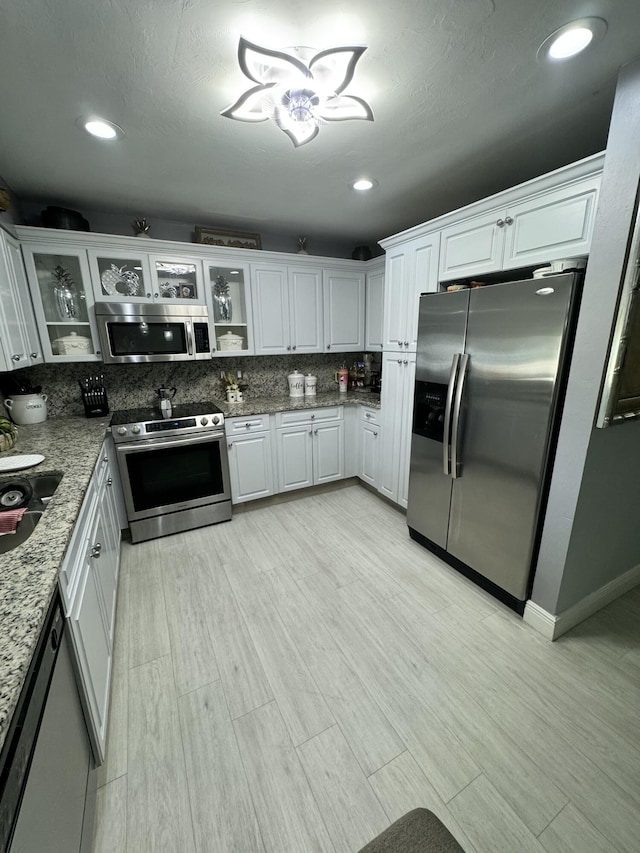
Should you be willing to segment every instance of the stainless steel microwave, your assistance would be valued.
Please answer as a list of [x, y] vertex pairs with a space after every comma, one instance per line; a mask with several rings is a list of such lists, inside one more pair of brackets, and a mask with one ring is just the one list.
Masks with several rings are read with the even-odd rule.
[[95, 311], [102, 353], [104, 362], [117, 364], [199, 360], [210, 359], [212, 355], [210, 343], [208, 315], [206, 306], [159, 304], [96, 302]]

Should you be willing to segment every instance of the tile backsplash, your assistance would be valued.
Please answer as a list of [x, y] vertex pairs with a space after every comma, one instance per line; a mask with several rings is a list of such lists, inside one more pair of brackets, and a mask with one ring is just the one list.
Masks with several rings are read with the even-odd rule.
[[247, 383], [246, 398], [288, 393], [287, 375], [295, 370], [316, 375], [318, 394], [338, 389], [333, 374], [344, 364], [350, 366], [356, 358], [362, 358], [360, 353], [331, 354], [320, 354], [287, 356], [249, 356], [234, 358], [220, 358], [197, 363], [181, 362], [161, 364], [127, 365], [105, 365], [101, 363], [80, 363], [36, 366], [10, 375], [28, 378], [33, 385], [42, 385], [42, 393], [47, 394], [48, 416], [54, 417], [84, 414], [78, 380], [97, 374], [103, 374], [108, 398], [110, 411], [156, 404], [155, 389], [163, 385], [177, 388], [175, 402], [223, 401], [224, 393], [220, 377], [221, 370], [234, 374], [241, 369], [243, 373], [242, 381]]

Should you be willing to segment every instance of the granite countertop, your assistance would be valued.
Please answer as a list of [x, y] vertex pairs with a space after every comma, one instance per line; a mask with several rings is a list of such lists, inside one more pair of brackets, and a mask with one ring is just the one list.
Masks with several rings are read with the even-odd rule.
[[357, 405], [380, 409], [380, 395], [366, 391], [360, 392], [354, 391], [345, 393], [335, 392], [322, 393], [308, 397], [291, 397], [285, 394], [249, 398], [239, 403], [229, 403], [225, 401], [216, 400], [226, 417], [243, 417], [260, 414], [270, 414], [279, 412], [328, 407], [340, 405]]
[[50, 419], [42, 424], [18, 427], [18, 440], [13, 449], [0, 455], [3, 460], [18, 454], [42, 454], [45, 458], [39, 465], [20, 471], [0, 473], [2, 481], [12, 477], [57, 472], [64, 474], [61, 482], [30, 537], [20, 546], [0, 556], [0, 745], [1, 749], [39, 638], [47, 611], [55, 591], [60, 567], [109, 424], [109, 416], [97, 419], [78, 417]]

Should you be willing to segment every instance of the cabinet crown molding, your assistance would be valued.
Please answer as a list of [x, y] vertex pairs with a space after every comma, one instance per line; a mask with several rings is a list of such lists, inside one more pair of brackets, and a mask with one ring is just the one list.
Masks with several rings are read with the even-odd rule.
[[390, 248], [429, 233], [441, 230], [445, 227], [472, 217], [494, 210], [498, 211], [526, 197], [531, 198], [562, 186], [570, 186], [571, 182], [583, 180], [587, 176], [602, 174], [604, 164], [605, 152], [599, 152], [576, 162], [552, 171], [442, 215], [380, 240], [379, 245], [386, 251]]

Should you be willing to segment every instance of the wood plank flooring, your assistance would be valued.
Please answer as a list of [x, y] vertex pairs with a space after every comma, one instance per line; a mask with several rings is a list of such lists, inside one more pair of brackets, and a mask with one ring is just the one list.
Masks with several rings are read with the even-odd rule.
[[436, 812], [469, 853], [636, 853], [640, 848], [640, 588], [629, 593], [551, 645], [508, 610], [408, 538], [405, 515], [352, 481], [337, 488], [280, 502], [245, 507], [229, 522], [137, 545], [124, 543], [117, 613], [107, 762], [100, 768], [94, 853], [354, 853], [411, 807], [424, 806]]

